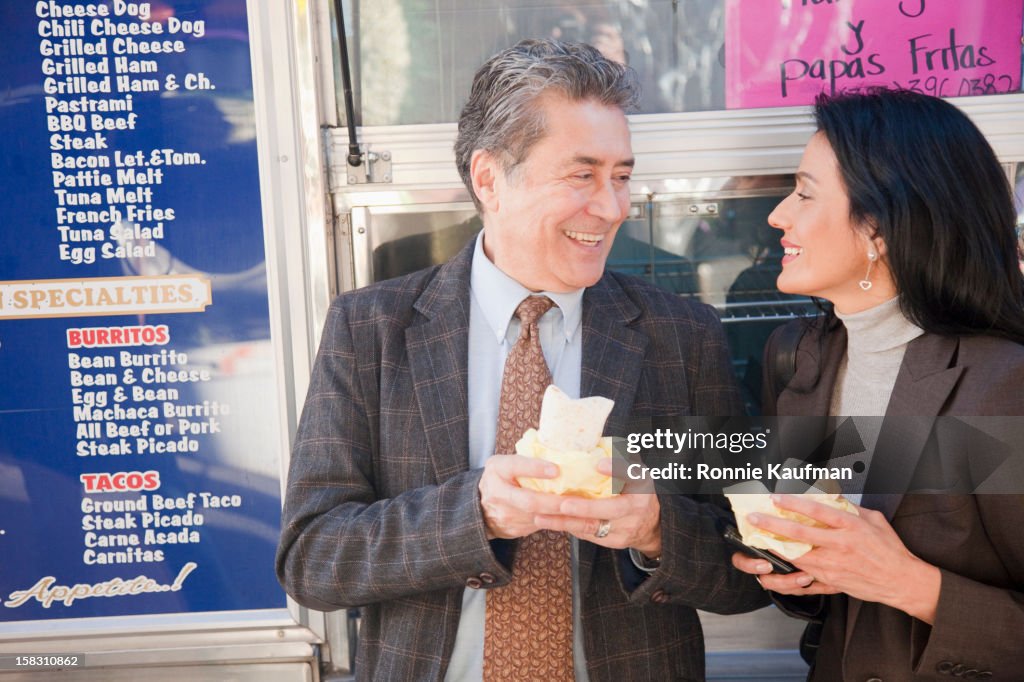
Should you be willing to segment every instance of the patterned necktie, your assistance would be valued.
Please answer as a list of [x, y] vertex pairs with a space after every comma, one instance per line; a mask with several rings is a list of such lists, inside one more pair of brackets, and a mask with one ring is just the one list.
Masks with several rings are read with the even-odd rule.
[[[510, 585], [487, 591], [484, 655], [484, 678], [485, 682], [536, 680], [548, 682], [570, 682], [574, 680], [572, 623], [572, 581], [569, 538], [565, 533], [539, 531], [519, 540], [513, 566], [513, 578]], [[527, 297], [515, 311], [522, 324], [518, 340], [509, 352], [504, 369], [500, 398], [496, 454], [513, 454], [515, 444], [527, 429], [538, 426], [543, 393], [552, 380], [541, 350], [537, 321], [554, 303], [546, 297]]]

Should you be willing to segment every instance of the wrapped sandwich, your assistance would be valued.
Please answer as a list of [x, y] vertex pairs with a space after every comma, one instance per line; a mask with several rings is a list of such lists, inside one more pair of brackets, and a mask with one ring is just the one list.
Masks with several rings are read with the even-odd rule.
[[550, 385], [546, 390], [543, 398], [539, 428], [527, 430], [515, 446], [516, 453], [521, 456], [543, 459], [558, 464], [560, 472], [555, 479], [519, 478], [522, 487], [539, 492], [595, 498], [609, 497], [613, 494], [611, 477], [598, 473], [596, 466], [600, 459], [612, 457], [612, 438], [602, 436], [606, 420], [615, 402], [604, 397], [590, 397], [574, 401], [554, 385]]
[[[777, 507], [773, 504], [769, 493], [727, 493], [726, 493], [736, 517], [737, 527], [744, 543], [748, 546], [768, 550], [779, 556], [790, 560], [798, 558], [812, 549], [812, 545], [756, 528], [747, 521], [747, 517], [751, 512], [791, 520], [809, 526], [822, 527], [826, 526], [802, 514]], [[857, 515], [856, 507], [839, 494], [816, 493], [803, 493], [802, 496], [819, 503]]]

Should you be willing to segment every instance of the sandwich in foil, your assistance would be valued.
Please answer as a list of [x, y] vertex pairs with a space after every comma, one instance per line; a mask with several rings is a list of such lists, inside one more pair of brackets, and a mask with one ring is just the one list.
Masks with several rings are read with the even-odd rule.
[[613, 496], [612, 478], [597, 471], [596, 466], [600, 459], [612, 457], [612, 437], [602, 437], [606, 420], [615, 402], [601, 396], [573, 400], [553, 384], [546, 389], [543, 399], [539, 428], [527, 430], [515, 446], [517, 455], [547, 460], [558, 465], [561, 473], [553, 479], [519, 478], [521, 487], [540, 492], [596, 498]]
[[[755, 527], [748, 522], [747, 515], [755, 513], [787, 519], [809, 526], [822, 527], [826, 526], [802, 514], [777, 507], [773, 504], [769, 493], [733, 493], [725, 492], [735, 514], [737, 526], [743, 541], [748, 546], [768, 550], [781, 557], [792, 560], [798, 558], [812, 549], [812, 545], [766, 531]], [[802, 496], [816, 502], [857, 515], [856, 507], [839, 494], [817, 493], [803, 493]]]

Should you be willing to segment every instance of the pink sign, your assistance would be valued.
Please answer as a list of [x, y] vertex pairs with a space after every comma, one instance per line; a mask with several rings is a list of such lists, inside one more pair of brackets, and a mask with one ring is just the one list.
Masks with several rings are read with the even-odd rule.
[[732, 108], [798, 105], [811, 103], [820, 91], [832, 92], [863, 85], [900, 86], [934, 95], [948, 97], [1016, 92], [1020, 89], [1023, 2], [1015, 0], [726, 0], [726, 106]]

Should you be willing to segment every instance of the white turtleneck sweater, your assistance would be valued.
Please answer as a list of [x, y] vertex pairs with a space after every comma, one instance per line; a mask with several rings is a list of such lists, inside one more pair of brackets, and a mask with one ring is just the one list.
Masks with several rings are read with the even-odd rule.
[[[846, 328], [848, 340], [846, 352], [839, 370], [830, 406], [830, 417], [873, 417], [868, 419], [855, 419], [855, 424], [868, 454], [873, 452], [894, 385], [908, 344], [924, 332], [905, 317], [900, 310], [898, 296], [865, 311], [852, 314], [835, 313]], [[859, 501], [864, 475], [857, 477], [852, 486], [844, 486], [844, 491], [855, 503]], [[864, 460], [864, 454], [853, 458]]]
[[846, 353], [839, 371], [830, 406], [830, 416], [884, 416], [907, 345], [924, 332], [905, 317], [900, 310], [898, 296], [872, 308], [853, 314], [835, 313], [846, 328], [848, 338]]

